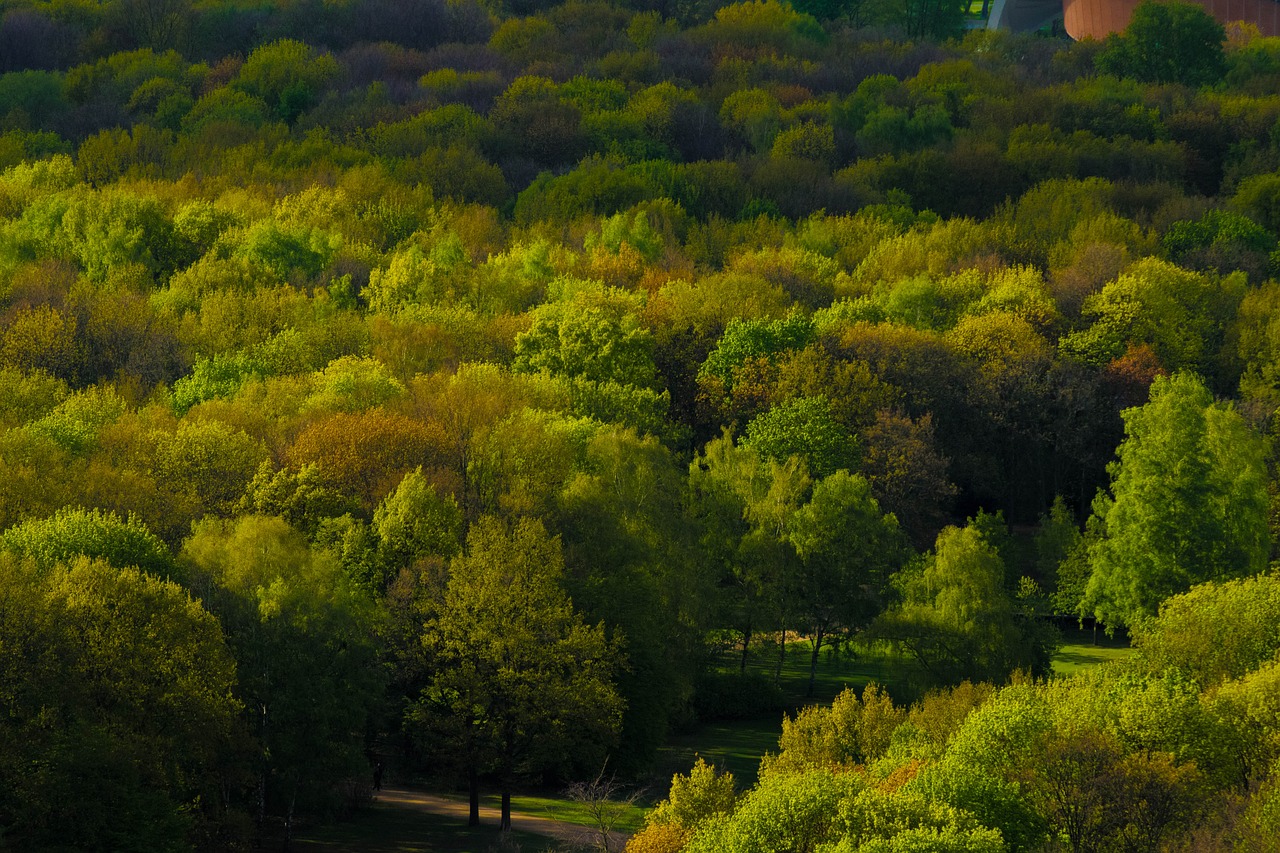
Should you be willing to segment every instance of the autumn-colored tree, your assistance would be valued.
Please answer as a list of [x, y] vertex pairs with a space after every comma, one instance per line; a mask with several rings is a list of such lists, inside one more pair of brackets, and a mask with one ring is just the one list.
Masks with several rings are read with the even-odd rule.
[[379, 407], [358, 413], [339, 413], [317, 421], [303, 430], [288, 450], [289, 460], [296, 465], [316, 464], [324, 483], [358, 500], [370, 510], [397, 485], [407, 472], [434, 461], [434, 451], [443, 444], [443, 430], [437, 423], [425, 423]]

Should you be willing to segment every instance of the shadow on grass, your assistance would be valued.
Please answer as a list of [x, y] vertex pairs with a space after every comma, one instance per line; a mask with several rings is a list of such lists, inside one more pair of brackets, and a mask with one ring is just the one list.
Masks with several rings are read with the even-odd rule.
[[464, 822], [456, 818], [431, 814], [424, 811], [375, 802], [349, 820], [312, 829], [296, 837], [289, 849], [301, 853], [449, 853], [484, 853], [519, 850], [523, 853], [544, 853], [558, 849], [555, 841], [531, 834], [515, 832], [509, 834], [506, 847], [496, 826], [467, 827]]
[[[673, 773], [687, 774], [697, 757], [733, 773], [739, 789], [750, 787], [756, 780], [760, 758], [768, 751], [776, 751], [783, 712], [793, 713], [809, 704], [828, 704], [847, 687], [859, 692], [871, 681], [886, 687], [897, 701], [909, 701], [918, 690], [919, 669], [913, 661], [883, 646], [852, 645], [843, 649], [824, 649], [819, 654], [812, 697], [808, 695], [812, 646], [804, 640], [788, 642], [780, 673], [778, 668], [779, 644], [763, 643], [748, 655], [746, 672], [776, 680], [782, 694], [783, 707], [743, 719], [707, 721], [693, 730], [672, 736], [661, 750], [654, 776], [656, 799], [663, 799]], [[728, 649], [720, 656], [718, 669], [724, 673], [737, 673], [740, 666], [740, 654]]]
[[[922, 694], [926, 683], [916, 662], [884, 645], [854, 646], [841, 651], [825, 650], [820, 653], [813, 697], [807, 696], [811, 648], [806, 641], [788, 643], [778, 683], [782, 691], [785, 711], [792, 713], [807, 704], [828, 704], [847, 686], [859, 692], [871, 681], [885, 687], [897, 703], [910, 703]], [[662, 749], [654, 776], [655, 799], [663, 799], [673, 773], [687, 774], [697, 757], [733, 773], [740, 791], [755, 783], [760, 759], [767, 751], [777, 751], [783, 709], [745, 719], [706, 722], [690, 732], [673, 735]], [[1072, 628], [1064, 631], [1064, 644], [1054, 659], [1054, 672], [1059, 675], [1070, 675], [1101, 664], [1125, 659], [1135, 654], [1126, 636], [1108, 637], [1104, 634]], [[748, 656], [747, 672], [777, 676], [778, 645], [765, 645]], [[738, 672], [739, 657], [729, 650], [719, 659], [721, 672]]]

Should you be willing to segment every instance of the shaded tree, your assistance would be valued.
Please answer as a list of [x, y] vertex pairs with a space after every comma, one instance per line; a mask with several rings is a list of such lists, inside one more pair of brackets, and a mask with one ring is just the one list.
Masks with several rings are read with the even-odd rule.
[[1109, 36], [1103, 50], [1096, 59], [1099, 70], [1150, 82], [1179, 83], [1195, 86], [1217, 82], [1226, 71], [1224, 50], [1225, 32], [1223, 26], [1201, 5], [1183, 0], [1144, 0], [1134, 10], [1128, 26], [1122, 34]]
[[411, 722], [459, 759], [470, 784], [470, 825], [478, 824], [479, 783], [482, 773], [493, 772], [501, 792], [501, 830], [511, 829], [510, 802], [512, 786], [520, 774], [580, 763], [599, 764], [599, 750], [614, 738], [623, 709], [612, 680], [619, 658], [617, 645], [606, 638], [603, 626], [586, 626], [561, 587], [563, 560], [559, 539], [548, 536], [539, 522], [524, 518], [509, 526], [494, 518], [481, 518], [470, 530], [465, 553], [454, 559], [441, 607], [424, 627], [422, 638], [436, 669], [430, 683], [410, 713]]

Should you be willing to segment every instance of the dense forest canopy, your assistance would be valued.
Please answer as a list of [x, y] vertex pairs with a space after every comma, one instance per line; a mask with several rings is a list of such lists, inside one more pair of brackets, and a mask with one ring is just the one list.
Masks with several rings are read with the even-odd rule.
[[[921, 0], [706, 2], [0, 0], [0, 849], [240, 849], [270, 825], [337, 810], [376, 756], [478, 787], [570, 779], [608, 767], [639, 777], [672, 727], [709, 717], [754, 688], [717, 654], [803, 636], [813, 651], [851, 640], [894, 644], [920, 673], [895, 697], [873, 688], [790, 718], [757, 787], [742, 798], [708, 766], [681, 777], [634, 844], [641, 850], [1266, 850], [1279, 834], [1276, 575], [1268, 572], [1280, 519], [1274, 412], [1280, 402], [1280, 41], [1219, 24], [1194, 5], [1142, 6], [1126, 33], [1085, 43], [963, 28], [967, 6]], [[1048, 682], [1058, 617], [1130, 631], [1142, 652], [1129, 669]]]

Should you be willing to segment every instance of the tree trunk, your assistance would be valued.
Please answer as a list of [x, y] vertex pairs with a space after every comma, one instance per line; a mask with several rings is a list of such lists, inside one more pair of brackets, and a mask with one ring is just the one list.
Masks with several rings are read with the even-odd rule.
[[820, 650], [823, 638], [823, 629], [819, 628], [813, 641], [808, 689], [806, 695], [808, 697], [813, 697], [815, 693], [816, 677], [816, 669]]
[[749, 642], [751, 634], [751, 627], [749, 621], [746, 626], [742, 629], [742, 654], [740, 664], [740, 674], [745, 674], [748, 654]]
[[474, 827], [480, 825], [478, 774], [473, 766], [468, 772], [469, 802], [468, 826]]
[[501, 793], [501, 808], [500, 831], [510, 831], [511, 827], [511, 795], [508, 784], [504, 781]]
[[781, 637], [778, 660], [777, 659], [775, 674], [775, 683], [780, 683], [781, 675], [785, 660], [785, 656], [787, 637], [787, 629], [784, 627], [781, 632]]
[[293, 821], [296, 803], [297, 786], [295, 785], [290, 797], [289, 805], [287, 810], [284, 828], [283, 850], [289, 850], [291, 839]]

